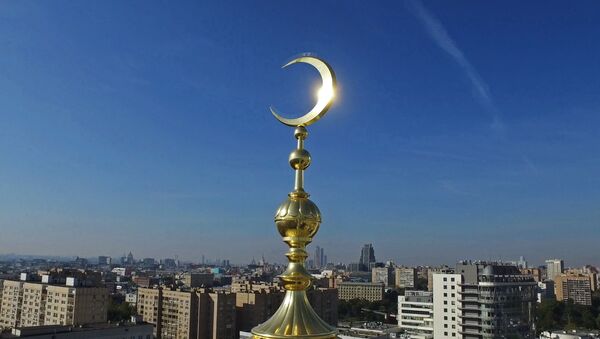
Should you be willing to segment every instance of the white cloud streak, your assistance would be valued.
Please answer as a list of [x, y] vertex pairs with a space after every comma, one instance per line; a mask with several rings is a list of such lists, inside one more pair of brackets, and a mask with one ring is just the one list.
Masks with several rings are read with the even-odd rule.
[[450, 55], [453, 59], [463, 70], [466, 76], [471, 82], [476, 97], [487, 113], [492, 119], [491, 128], [497, 132], [503, 132], [505, 127], [502, 121], [500, 113], [489, 91], [489, 87], [469, 61], [461, 50], [450, 36], [440, 21], [430, 12], [429, 12], [419, 0], [410, 0], [406, 2], [420, 21], [433, 41], [444, 51]]

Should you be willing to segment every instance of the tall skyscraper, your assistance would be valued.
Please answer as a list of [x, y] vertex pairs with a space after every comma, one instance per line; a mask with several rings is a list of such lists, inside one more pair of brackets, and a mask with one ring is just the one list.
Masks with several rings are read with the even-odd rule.
[[315, 268], [322, 268], [326, 266], [326, 264], [327, 264], [325, 259], [326, 257], [324, 254], [324, 249], [318, 246], [316, 246], [314, 258], [314, 264]]
[[372, 244], [365, 244], [362, 249], [360, 258], [359, 263], [360, 269], [363, 271], [368, 271], [371, 269], [370, 264], [376, 262], [374, 251]]
[[555, 280], [556, 277], [563, 273], [564, 273], [564, 264], [563, 260], [559, 259], [548, 259], [550, 260], [546, 260], [547, 270], [547, 279], [551, 280]]

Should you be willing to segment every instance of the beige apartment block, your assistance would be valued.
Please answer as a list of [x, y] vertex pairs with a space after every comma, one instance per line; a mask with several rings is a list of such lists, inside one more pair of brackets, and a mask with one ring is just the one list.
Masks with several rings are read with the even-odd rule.
[[23, 290], [24, 281], [15, 281], [5, 280], [3, 284], [3, 291], [0, 304], [0, 328], [12, 328], [20, 326], [21, 310], [22, 306]]
[[44, 325], [44, 320], [47, 289], [47, 285], [32, 283], [24, 283], [22, 290], [23, 292], [21, 312], [20, 326], [25, 327], [36, 326], [40, 326]]
[[564, 301], [569, 299], [573, 300], [574, 303], [584, 305], [591, 305], [591, 293], [592, 293], [590, 276], [581, 274], [560, 274], [555, 279], [555, 291], [557, 300]]
[[343, 300], [362, 299], [370, 301], [379, 301], [383, 299], [384, 293], [384, 283], [374, 283], [352, 282], [343, 282], [338, 285], [338, 293], [339, 299]]
[[[198, 339], [236, 339], [238, 333], [235, 326], [236, 322], [236, 298], [235, 294], [228, 292], [214, 292], [212, 293], [198, 292], [199, 300], [201, 301], [199, 305], [199, 319], [206, 319], [209, 325], [208, 327], [208, 335]], [[206, 298], [207, 308], [202, 307]], [[201, 324], [206, 324], [203, 320]]]
[[236, 297], [237, 319], [237, 329], [241, 331], [249, 331], [255, 326], [267, 320], [273, 315], [280, 305], [284, 296], [284, 292], [277, 290], [265, 289], [261, 291], [254, 290], [243, 292], [239, 292], [235, 293]]
[[235, 307], [236, 303], [235, 294], [227, 292], [214, 292], [210, 290], [201, 289], [189, 291], [171, 290], [164, 288], [149, 289], [141, 287], [138, 291], [138, 300], [137, 307], [138, 313], [144, 321], [153, 324], [156, 338], [163, 339], [236, 339], [236, 312]]
[[163, 290], [160, 306], [161, 310], [160, 322], [158, 326], [160, 330], [160, 338], [187, 339], [196, 338], [196, 333], [198, 325], [197, 316], [197, 307], [198, 303], [197, 298], [194, 293], [178, 291]]
[[158, 326], [160, 317], [161, 309], [160, 301], [161, 301], [162, 289], [143, 288], [139, 288], [137, 292], [137, 302], [136, 306], [138, 315], [141, 316], [144, 321], [150, 323], [154, 325], [154, 336], [158, 337]]
[[400, 267], [395, 269], [395, 281], [396, 287], [401, 288], [410, 289], [414, 288], [417, 280], [417, 270], [413, 268]]
[[108, 292], [106, 288], [96, 287], [77, 287], [52, 285], [41, 283], [18, 281], [5, 281], [0, 304], [0, 326], [4, 328], [27, 327], [49, 325], [82, 325], [94, 323], [102, 323], [107, 321], [108, 301]]

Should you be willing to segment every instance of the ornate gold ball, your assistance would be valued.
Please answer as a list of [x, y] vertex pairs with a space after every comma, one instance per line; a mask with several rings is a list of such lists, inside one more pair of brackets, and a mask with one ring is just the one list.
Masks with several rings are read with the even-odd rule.
[[308, 135], [308, 133], [307, 129], [303, 126], [299, 126], [295, 128], [294, 135], [296, 139], [306, 139]]
[[308, 168], [311, 162], [311, 158], [310, 154], [307, 150], [303, 149], [299, 150], [298, 148], [290, 153], [289, 160], [289, 162], [292, 168], [296, 170], [304, 170]]

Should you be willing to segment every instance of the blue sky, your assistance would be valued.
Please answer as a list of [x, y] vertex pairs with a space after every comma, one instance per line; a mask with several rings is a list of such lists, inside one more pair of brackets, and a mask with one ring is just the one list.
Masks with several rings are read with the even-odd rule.
[[306, 146], [314, 158], [306, 177], [306, 187], [322, 211], [324, 221], [314, 244], [323, 246], [331, 261], [357, 261], [362, 243], [373, 242], [378, 260], [392, 259], [401, 264], [452, 264], [458, 259], [516, 259], [520, 254], [537, 264], [550, 257], [563, 257], [568, 265], [600, 264], [597, 247], [600, 236], [600, 42], [599, 3], [591, 1], [568, 4], [563, 2], [393, 1], [371, 2], [329, 1], [309, 3], [284, 2], [108, 1], [72, 2], [12, 1], [0, 6], [0, 252], [93, 256], [105, 254], [116, 256], [130, 250], [138, 257], [225, 258], [242, 263], [264, 254], [268, 260], [283, 262], [285, 248], [272, 223], [273, 212], [293, 186], [293, 175], [286, 158], [294, 146], [292, 131], [274, 120], [267, 109], [272, 104], [294, 117], [311, 108], [319, 81], [316, 71], [302, 64], [281, 71], [280, 65], [302, 52], [312, 52], [326, 59], [336, 69], [339, 85], [338, 101], [323, 120], [311, 127]]

